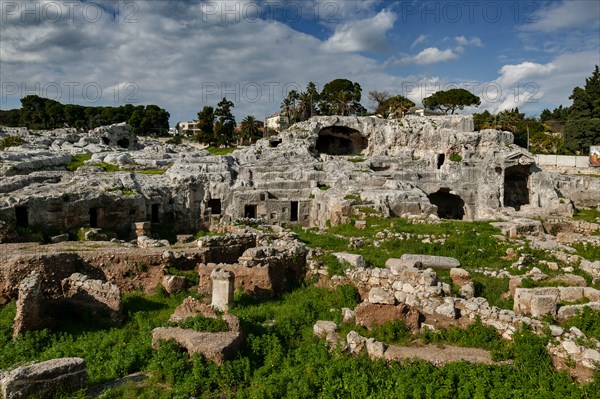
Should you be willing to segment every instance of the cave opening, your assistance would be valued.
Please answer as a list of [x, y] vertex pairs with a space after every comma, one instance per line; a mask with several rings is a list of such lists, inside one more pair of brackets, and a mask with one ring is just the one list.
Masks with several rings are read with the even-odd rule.
[[530, 203], [529, 181], [530, 171], [530, 166], [517, 165], [507, 168], [505, 171], [504, 184], [504, 207], [512, 207], [519, 211], [522, 206]]
[[465, 204], [461, 197], [442, 190], [427, 196], [432, 204], [437, 206], [438, 210], [437, 213], [439, 218], [446, 219], [462, 220], [465, 215]]
[[363, 137], [359, 131], [343, 126], [331, 126], [322, 129], [319, 133], [316, 145], [316, 149], [320, 153], [332, 155], [346, 155], [359, 154], [368, 147], [368, 138]]

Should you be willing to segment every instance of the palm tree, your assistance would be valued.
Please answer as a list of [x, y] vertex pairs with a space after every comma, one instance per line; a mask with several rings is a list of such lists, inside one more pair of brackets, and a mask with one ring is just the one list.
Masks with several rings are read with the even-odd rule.
[[259, 136], [259, 129], [257, 125], [257, 119], [253, 116], [249, 115], [244, 118], [241, 123], [240, 140], [242, 146], [246, 138], [250, 144], [253, 140]]
[[312, 99], [309, 93], [307, 92], [302, 92], [299, 96], [299, 101], [298, 110], [302, 121], [309, 119], [310, 115], [311, 115], [312, 105]]
[[294, 105], [292, 100], [288, 97], [282, 101], [281, 106], [281, 112], [283, 112], [287, 118], [289, 124], [291, 124], [293, 108]]
[[352, 106], [351, 101], [352, 103], [352, 97], [350, 93], [346, 91], [341, 91], [335, 96], [336, 102], [336, 108], [339, 115], [345, 116], [351, 112]]

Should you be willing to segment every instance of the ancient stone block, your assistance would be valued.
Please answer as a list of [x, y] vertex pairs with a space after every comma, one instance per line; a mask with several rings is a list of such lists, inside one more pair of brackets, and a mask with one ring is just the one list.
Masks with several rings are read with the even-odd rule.
[[365, 267], [366, 263], [363, 256], [361, 255], [346, 253], [333, 253], [332, 255], [336, 257], [340, 262], [345, 262], [349, 264], [354, 267]]
[[423, 315], [415, 308], [404, 304], [395, 306], [391, 305], [372, 304], [367, 302], [363, 302], [357, 306], [355, 310], [356, 324], [370, 328], [376, 326], [381, 326], [390, 321], [402, 320], [411, 331], [419, 331], [421, 323], [424, 319]]
[[467, 270], [459, 268], [453, 268], [451, 269], [450, 270], [450, 276], [452, 280], [453, 283], [462, 286], [472, 281], [471, 278], [470, 274]]
[[360, 353], [366, 344], [366, 338], [362, 337], [358, 332], [352, 331], [347, 334], [346, 338], [349, 350], [351, 354], [356, 354]]
[[37, 273], [33, 272], [30, 276], [26, 278], [20, 283], [18, 299], [16, 305], [16, 313], [13, 328], [13, 336], [15, 337], [21, 333], [32, 330], [43, 329], [45, 326], [45, 321], [43, 320], [42, 305], [44, 299], [41, 292], [41, 287], [42, 277]]
[[227, 310], [229, 306], [233, 303], [234, 285], [234, 274], [231, 272], [220, 268], [216, 268], [211, 272], [212, 290], [212, 299], [211, 306], [216, 309], [223, 311]]
[[1, 391], [3, 399], [24, 399], [32, 397], [52, 397], [59, 391], [63, 393], [78, 390], [86, 386], [87, 380], [87, 369], [84, 359], [78, 358], [59, 358], [18, 368], [7, 372], [1, 375], [0, 384]]
[[231, 359], [236, 355], [243, 340], [243, 335], [241, 331], [238, 318], [230, 314], [224, 314], [223, 319], [229, 325], [229, 331], [212, 333], [195, 331], [178, 327], [165, 327], [155, 328], [152, 332], [152, 344], [153, 348], [158, 348], [160, 340], [166, 340], [173, 339], [180, 345], [188, 351], [190, 355], [198, 353], [217, 364], [221, 364], [225, 361]]
[[375, 304], [382, 304], [395, 305], [395, 298], [393, 293], [389, 291], [384, 290], [378, 287], [373, 287], [369, 292], [368, 297], [370, 303]]
[[584, 292], [582, 287], [558, 287], [559, 293], [559, 301], [564, 302], [575, 302], [580, 300], [584, 298]]
[[85, 275], [78, 273], [74, 273], [68, 278], [63, 280], [61, 284], [64, 296], [68, 303], [83, 311], [88, 312], [99, 317], [106, 317], [113, 321], [118, 321], [120, 317], [121, 307], [121, 290], [114, 284], [100, 280], [90, 279]]
[[320, 337], [324, 337], [331, 333], [337, 331], [337, 326], [334, 322], [330, 321], [329, 321], [320, 320], [315, 323], [313, 327], [313, 331], [314, 335]]
[[167, 293], [172, 294], [170, 293], [175, 293], [179, 292], [185, 288], [185, 278], [181, 276], [169, 275], [165, 275], [162, 280], [162, 285]]
[[534, 295], [531, 299], [530, 307], [531, 311], [531, 315], [534, 317], [539, 317], [547, 315], [555, 316], [557, 311], [558, 299], [556, 295]]
[[460, 263], [457, 259], [449, 257], [415, 254], [403, 254], [400, 259], [408, 261], [421, 262], [424, 268], [443, 269], [449, 269], [456, 268], [460, 267]]

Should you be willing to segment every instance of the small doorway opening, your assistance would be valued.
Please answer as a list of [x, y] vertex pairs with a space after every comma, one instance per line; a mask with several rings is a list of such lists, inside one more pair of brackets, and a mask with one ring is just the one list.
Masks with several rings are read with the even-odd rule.
[[28, 207], [16, 207], [15, 210], [16, 221], [16, 225], [19, 227], [29, 227]]
[[437, 168], [438, 170], [441, 169], [441, 168], [445, 162], [445, 154], [438, 154], [437, 157]]
[[529, 166], [516, 165], [518, 166], [509, 167], [505, 170], [504, 193], [504, 207], [513, 207], [516, 211], [520, 210], [521, 206], [529, 204], [530, 202], [529, 182], [530, 170]]
[[159, 223], [160, 219], [159, 217], [160, 213], [160, 204], [152, 204], [151, 211], [151, 223]]
[[208, 202], [207, 206], [211, 209], [211, 214], [216, 215], [220, 215], [222, 212], [221, 204], [221, 200], [219, 199], [210, 199]]
[[291, 204], [290, 221], [298, 221], [298, 201], [292, 201]]
[[244, 217], [247, 218], [255, 219], [256, 217], [257, 206], [255, 205], [245, 205], [244, 210]]
[[99, 209], [97, 208], [90, 208], [89, 213], [89, 221], [90, 227], [95, 228], [99, 227], [98, 226], [98, 221]]

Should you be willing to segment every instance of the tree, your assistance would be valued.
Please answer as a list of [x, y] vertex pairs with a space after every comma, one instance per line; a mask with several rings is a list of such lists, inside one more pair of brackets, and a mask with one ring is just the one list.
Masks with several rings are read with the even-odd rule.
[[397, 118], [404, 116], [405, 111], [411, 107], [416, 106], [414, 102], [406, 98], [401, 95], [397, 95], [393, 97], [389, 97], [381, 102], [374, 113], [381, 115], [385, 118], [390, 117], [388, 116], [393, 115]]
[[249, 115], [242, 120], [240, 128], [240, 143], [242, 146], [247, 139], [249, 144], [260, 137], [259, 123], [254, 116]]
[[204, 106], [202, 110], [198, 114], [198, 127], [199, 131], [196, 136], [197, 141], [202, 144], [211, 144], [215, 141], [214, 138], [214, 123], [215, 121], [214, 108], [210, 106]]
[[452, 89], [447, 91], [439, 91], [428, 97], [423, 100], [423, 106], [432, 110], [440, 110], [447, 114], [449, 110], [453, 115], [457, 109], [462, 110], [466, 106], [479, 106], [481, 102], [479, 97], [464, 89]]
[[236, 125], [235, 118], [230, 110], [234, 107], [234, 103], [228, 100], [224, 97], [217, 105], [214, 115], [217, 118], [214, 127], [214, 135], [218, 146], [229, 146], [233, 140], [235, 125]]
[[572, 94], [569, 99], [573, 100], [573, 104], [569, 109], [567, 121], [564, 130], [564, 143], [566, 148], [570, 151], [581, 154], [585, 154], [588, 150], [589, 146], [600, 144], [600, 71], [597, 64], [590, 78], [586, 78], [585, 88], [575, 87]]
[[307, 84], [306, 93], [307, 93], [310, 100], [311, 105], [310, 112], [310, 116], [319, 115], [319, 110], [317, 107], [318, 102], [319, 104], [320, 99], [320, 95], [318, 91], [315, 83], [311, 81]]
[[335, 79], [325, 85], [320, 95], [320, 99], [319, 108], [322, 114], [327, 115], [334, 115], [342, 111], [346, 112], [349, 114], [353, 113], [357, 114], [361, 114], [365, 112], [365, 108], [360, 104], [362, 89], [359, 84], [346, 79]]
[[379, 110], [382, 106], [384, 102], [388, 100], [391, 96], [387, 91], [380, 92], [376, 91], [372, 91], [368, 93], [368, 99], [373, 102], [376, 103], [375, 112], [376, 114], [380, 113], [376, 110]]

